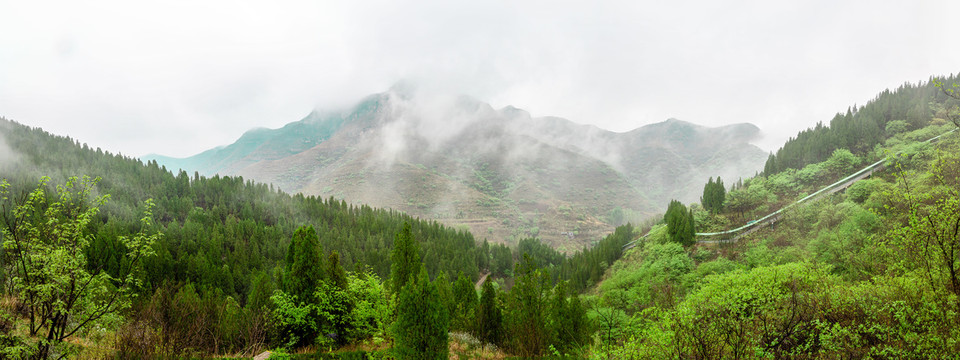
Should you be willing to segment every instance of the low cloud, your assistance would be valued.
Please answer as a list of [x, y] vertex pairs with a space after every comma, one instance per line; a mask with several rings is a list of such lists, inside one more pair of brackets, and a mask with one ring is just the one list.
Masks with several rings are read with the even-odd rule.
[[0, 131], [0, 169], [8, 169], [15, 165], [19, 162], [20, 156], [17, 152], [12, 149], [7, 143], [6, 138], [6, 134]]

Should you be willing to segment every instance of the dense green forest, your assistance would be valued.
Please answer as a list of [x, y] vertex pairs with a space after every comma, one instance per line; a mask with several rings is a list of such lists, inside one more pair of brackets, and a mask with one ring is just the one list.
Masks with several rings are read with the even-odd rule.
[[[663, 218], [641, 229], [626, 224], [584, 250], [564, 255], [534, 238], [521, 240], [514, 249], [474, 238], [470, 233], [384, 209], [287, 193], [237, 177], [202, 177], [91, 148], [73, 140], [0, 118], [4, 162], [0, 164], [0, 262], [0, 358], [123, 358], [249, 356], [266, 349], [278, 350], [277, 356], [328, 356], [391, 359], [469, 357], [485, 358], [559, 356], [602, 358], [946, 358], [960, 351], [960, 235], [960, 135], [954, 133], [930, 144], [923, 141], [960, 125], [956, 95], [927, 84], [906, 85], [824, 125], [803, 132], [772, 156], [763, 175], [736, 182], [728, 191], [720, 180], [709, 179], [700, 204], [670, 203]], [[864, 165], [890, 156], [885, 169], [841, 192], [787, 212], [779, 222], [731, 243], [698, 242], [693, 233], [734, 228], [807, 195]]]

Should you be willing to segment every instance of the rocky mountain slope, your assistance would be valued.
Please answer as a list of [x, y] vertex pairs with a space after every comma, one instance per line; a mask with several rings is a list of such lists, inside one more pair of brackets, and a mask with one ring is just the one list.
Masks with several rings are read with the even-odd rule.
[[[275, 184], [284, 190], [395, 209], [471, 230], [477, 237], [511, 243], [522, 237], [538, 236], [563, 250], [578, 249], [613, 229], [617, 222], [651, 216], [672, 198], [695, 202], [708, 177], [719, 175], [726, 179], [752, 175], [762, 167], [767, 154], [749, 143], [760, 131], [750, 123], [708, 128], [673, 119], [620, 134], [554, 117], [534, 118], [524, 111], [510, 106], [499, 110], [468, 97], [429, 96], [395, 88], [369, 97], [344, 112], [313, 113], [280, 129], [257, 129], [247, 132], [235, 143], [183, 159], [147, 155], [143, 160], [154, 160], [172, 170], [197, 171], [204, 175], [227, 174]], [[627, 216], [610, 217], [615, 209]]]

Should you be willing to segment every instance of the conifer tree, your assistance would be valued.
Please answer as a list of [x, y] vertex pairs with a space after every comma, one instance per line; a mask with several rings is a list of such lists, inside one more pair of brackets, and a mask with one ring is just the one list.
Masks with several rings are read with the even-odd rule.
[[323, 279], [325, 269], [321, 255], [323, 251], [316, 232], [312, 226], [301, 226], [294, 233], [286, 255], [286, 264], [284, 278], [284, 290], [289, 294], [297, 297], [300, 302], [309, 302], [313, 298], [313, 294]]
[[340, 257], [338, 252], [334, 250], [329, 255], [327, 279], [321, 286], [318, 292], [314, 294], [318, 303], [318, 309], [322, 316], [323, 326], [327, 332], [321, 335], [329, 337], [338, 345], [345, 345], [348, 340], [347, 336], [353, 328], [349, 318], [354, 306], [348, 294], [348, 279], [346, 273], [340, 263]]
[[422, 266], [419, 250], [419, 245], [412, 235], [410, 223], [404, 222], [401, 229], [396, 235], [394, 243], [394, 247], [391, 254], [391, 290], [396, 293], [399, 293], [403, 286], [409, 282], [420, 270]]
[[590, 341], [591, 331], [585, 310], [575, 293], [568, 298], [567, 285], [565, 281], [560, 281], [555, 287], [550, 309], [551, 321], [551, 326], [554, 348], [568, 355], [575, 349], [588, 345]]
[[484, 343], [501, 344], [503, 330], [502, 319], [502, 313], [497, 301], [497, 294], [490, 280], [488, 279], [483, 283], [477, 317], [479, 327], [478, 336]]
[[722, 181], [719, 176], [716, 182], [714, 182], [712, 176], [704, 187], [703, 194], [701, 197], [701, 203], [705, 210], [715, 214], [721, 212], [723, 208], [726, 196], [726, 191]]
[[523, 254], [522, 258], [515, 267], [516, 281], [510, 292], [510, 297], [507, 320], [511, 338], [508, 344], [517, 355], [528, 357], [541, 356], [548, 348], [550, 337], [546, 323], [550, 288], [550, 279], [548, 274], [537, 268], [533, 259], [527, 254]]
[[401, 289], [397, 307], [398, 318], [393, 327], [394, 334], [396, 341], [394, 349], [398, 358], [403, 359], [448, 359], [448, 315], [446, 310], [442, 305], [436, 285], [430, 282], [425, 268], [420, 267], [418, 277]]
[[438, 293], [442, 303], [447, 310], [452, 324], [456, 311], [456, 302], [453, 293], [452, 286], [447, 278], [446, 272], [440, 271], [434, 281], [438, 289]]
[[472, 282], [461, 272], [460, 272], [453, 288], [454, 296], [454, 300], [457, 309], [455, 314], [451, 314], [451, 318], [454, 319], [452, 326], [454, 329], [472, 332], [474, 327], [473, 324], [475, 309], [478, 301], [476, 291]]
[[668, 207], [668, 209], [664, 216], [664, 220], [667, 225], [667, 229], [671, 240], [685, 246], [689, 246], [695, 243], [695, 225], [692, 210], [688, 210], [686, 206], [674, 199]]
[[345, 290], [348, 284], [347, 275], [340, 262], [340, 258], [339, 254], [336, 250], [332, 250], [329, 256], [328, 266], [328, 273], [327, 275], [332, 284], [338, 288]]

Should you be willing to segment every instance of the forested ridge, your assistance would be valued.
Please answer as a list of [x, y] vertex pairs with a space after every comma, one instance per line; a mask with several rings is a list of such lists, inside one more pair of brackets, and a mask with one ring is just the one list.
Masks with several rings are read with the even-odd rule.
[[[268, 185], [245, 180], [241, 177], [205, 177], [181, 171], [175, 175], [151, 161], [145, 164], [136, 159], [91, 148], [68, 137], [57, 136], [7, 120], [0, 120], [0, 127], [16, 157], [16, 165], [6, 168], [3, 174], [13, 189], [32, 189], [42, 175], [60, 183], [70, 176], [84, 175], [101, 178], [98, 191], [111, 195], [102, 215], [104, 223], [97, 227], [98, 239], [110, 239], [125, 230], [123, 226], [137, 220], [142, 201], [153, 198], [157, 205], [153, 213], [166, 238], [157, 248], [157, 262], [147, 266], [149, 280], [167, 279], [221, 287], [227, 294], [244, 296], [251, 273], [270, 270], [283, 257], [295, 227], [306, 224], [314, 225], [325, 249], [339, 251], [346, 270], [354, 270], [354, 263], [362, 263], [380, 276], [389, 274], [388, 258], [393, 236], [403, 222], [411, 223], [415, 234], [424, 244], [424, 257], [432, 277], [441, 270], [453, 275], [462, 270], [472, 278], [477, 278], [478, 268], [478, 247], [472, 235], [467, 232], [451, 229], [432, 221], [421, 221], [396, 211], [349, 204], [341, 200], [286, 194]], [[110, 250], [110, 244], [94, 243], [96, 249]], [[222, 265], [232, 268], [229, 272], [217, 270]], [[222, 264], [223, 257], [231, 262]]]
[[[622, 227], [593, 247], [567, 257], [535, 239], [526, 239], [518, 249], [476, 241], [469, 232], [449, 228], [433, 221], [423, 221], [395, 211], [348, 204], [341, 200], [285, 194], [269, 185], [254, 183], [239, 177], [206, 177], [181, 171], [175, 174], [153, 163], [95, 149], [71, 139], [2, 119], [0, 125], [11, 159], [0, 165], [4, 187], [4, 230], [7, 238], [16, 236], [17, 206], [38, 195], [40, 199], [29, 207], [47, 210], [33, 215], [36, 222], [54, 208], [76, 206], [76, 211], [95, 209], [82, 227], [89, 236], [72, 248], [83, 253], [83, 268], [93, 276], [131, 277], [129, 309], [113, 309], [126, 320], [111, 326], [125, 335], [109, 346], [128, 356], [235, 353], [276, 346], [300, 346], [314, 344], [295, 331], [282, 325], [284, 317], [306, 309], [312, 290], [300, 293], [299, 300], [274, 296], [290, 290], [292, 256], [313, 248], [319, 259], [311, 271], [320, 274], [342, 273], [343, 300], [351, 296], [350, 307], [366, 306], [367, 318], [348, 332], [341, 328], [339, 346], [344, 338], [357, 341], [388, 337], [393, 308], [388, 301], [398, 295], [401, 290], [378, 280], [390, 278], [395, 239], [407, 223], [410, 238], [416, 239], [418, 259], [430, 279], [455, 279], [473, 287], [480, 271], [491, 272], [494, 278], [511, 278], [515, 273], [514, 262], [529, 251], [539, 260], [530, 260], [524, 272], [542, 271], [547, 293], [556, 281], [569, 280], [571, 288], [581, 290], [598, 281], [604, 268], [619, 257], [622, 246], [636, 235], [631, 227]], [[5, 294], [14, 294], [18, 248], [3, 250]], [[155, 235], [142, 257], [132, 264], [127, 236], [140, 233]], [[290, 240], [304, 237], [306, 225], [316, 237], [315, 247], [299, 248]], [[472, 318], [452, 324], [463, 330], [475, 330]], [[31, 348], [23, 343], [11, 342], [9, 349]], [[5, 318], [6, 324], [16, 329], [14, 318]], [[76, 197], [79, 203], [55, 200]], [[469, 305], [458, 312], [473, 313]], [[62, 354], [76, 354], [67, 346]], [[113, 286], [121, 286], [115, 281], [102, 280]], [[451, 304], [451, 315], [459, 309]]]
[[951, 100], [950, 96], [936, 86], [936, 81], [952, 84], [957, 82], [957, 76], [951, 75], [944, 77], [932, 77], [927, 81], [915, 83], [906, 83], [894, 90], [886, 89], [865, 105], [849, 107], [845, 113], [838, 113], [826, 125], [819, 121], [815, 127], [800, 132], [797, 136], [790, 139], [775, 153], [770, 154], [764, 168], [764, 174], [769, 176], [788, 169], [800, 170], [807, 165], [824, 161], [837, 149], [845, 149], [860, 157], [874, 151], [888, 138], [901, 133], [926, 127], [932, 121], [936, 124], [938, 118], [941, 123], [949, 116], [950, 108], [944, 106]]

